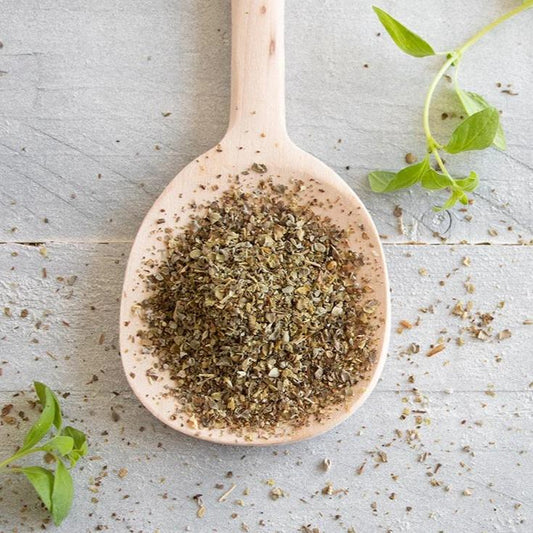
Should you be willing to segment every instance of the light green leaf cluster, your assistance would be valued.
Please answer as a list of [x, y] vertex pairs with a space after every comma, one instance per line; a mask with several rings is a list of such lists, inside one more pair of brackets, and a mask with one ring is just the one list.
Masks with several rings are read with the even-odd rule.
[[[372, 190], [379, 193], [386, 193], [410, 187], [418, 183], [422, 187], [429, 190], [447, 190], [450, 198], [439, 209], [449, 209], [457, 203], [468, 204], [468, 194], [477, 188], [479, 181], [477, 174], [472, 171], [468, 177], [453, 177], [448, 170], [441, 156], [440, 150], [452, 154], [475, 150], [484, 150], [492, 146], [502, 150], [506, 150], [506, 143], [499, 112], [481, 95], [463, 90], [459, 85], [457, 79], [457, 70], [464, 52], [479, 39], [494, 28], [511, 17], [533, 7], [533, 0], [526, 0], [519, 6], [506, 13], [484, 28], [471, 38], [461, 47], [450, 52], [436, 53], [428, 42], [410, 30], [386, 12], [377, 7], [373, 8], [383, 26], [397, 46], [406, 53], [416, 57], [439, 55], [446, 55], [446, 61], [439, 71], [429, 88], [424, 107], [423, 120], [427, 151], [423, 161], [396, 172], [377, 170], [369, 174], [369, 183]], [[431, 132], [429, 121], [430, 108], [434, 92], [439, 82], [451, 68], [455, 68], [454, 87], [460, 105], [464, 108], [467, 116], [456, 127], [446, 144], [441, 144], [435, 140]], [[435, 169], [431, 166], [435, 160]]]
[[[59, 401], [53, 391], [45, 385], [39, 382], [34, 382], [34, 387], [42, 409], [40, 416], [27, 433], [19, 450], [11, 457], [0, 463], [0, 469], [4, 468], [8, 471], [22, 473], [27, 478], [50, 513], [56, 525], [60, 524], [68, 514], [72, 505], [74, 491], [72, 479], [69, 468], [74, 467], [78, 460], [89, 452], [86, 435], [82, 432], [70, 426], [63, 427], [63, 421]], [[52, 456], [55, 464], [55, 470], [39, 466], [8, 466], [26, 456], [40, 452]], [[43, 439], [55, 428], [55, 434], [47, 440]], [[65, 463], [69, 464], [68, 469]]]
[[468, 177], [454, 178], [439, 172], [430, 167], [429, 154], [422, 162], [417, 164], [406, 167], [398, 172], [375, 171], [369, 174], [369, 182], [373, 191], [378, 192], [390, 192], [410, 187], [418, 183], [424, 188], [430, 190], [437, 190], [448, 189], [450, 192], [450, 197], [440, 209], [447, 209], [452, 206], [458, 201], [464, 204], [468, 204], [467, 192], [471, 192], [477, 187], [479, 182], [477, 174], [472, 171]]

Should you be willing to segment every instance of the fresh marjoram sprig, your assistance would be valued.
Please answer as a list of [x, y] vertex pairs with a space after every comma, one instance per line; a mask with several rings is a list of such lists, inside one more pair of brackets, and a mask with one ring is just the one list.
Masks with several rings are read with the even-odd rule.
[[[445, 164], [441, 155], [442, 151], [452, 154], [473, 150], [482, 150], [494, 146], [502, 150], [507, 148], [498, 110], [492, 106], [479, 94], [463, 90], [458, 84], [458, 69], [464, 53], [475, 43], [494, 28], [514, 16], [533, 7], [533, 0], [525, 0], [518, 6], [487, 25], [456, 50], [444, 52], [436, 52], [428, 43], [378, 7], [373, 8], [384, 27], [398, 47], [406, 53], [416, 57], [442, 55], [447, 58], [430, 85], [425, 100], [423, 114], [423, 126], [426, 138], [427, 153], [421, 162], [408, 166], [398, 172], [374, 171], [369, 176], [370, 187], [373, 191], [382, 193], [410, 187], [418, 183], [425, 189], [434, 190], [448, 190], [450, 195], [447, 201], [438, 210], [451, 208], [458, 201], [463, 204], [468, 204], [467, 193], [474, 191], [479, 183], [477, 174], [473, 171], [466, 177], [452, 177]], [[432, 100], [436, 89], [440, 81], [452, 67], [455, 67], [453, 79], [454, 90], [467, 116], [454, 130], [447, 144], [440, 144], [432, 134], [429, 118]], [[432, 159], [436, 164], [437, 171], [432, 166]]]
[[[55, 524], [59, 525], [68, 514], [72, 505], [73, 495], [73, 481], [69, 470], [74, 467], [78, 460], [86, 454], [88, 450], [86, 435], [82, 432], [70, 426], [63, 427], [62, 413], [57, 397], [46, 385], [34, 381], [34, 386], [39, 401], [42, 406], [42, 411], [39, 418], [29, 430], [24, 439], [22, 445], [15, 454], [0, 463], [0, 473], [5, 472], [21, 473], [25, 475], [52, 516]], [[35, 453], [43, 453], [55, 463], [55, 471], [41, 466], [17, 466], [13, 464], [24, 457]], [[55, 427], [55, 434], [49, 435], [51, 429]], [[47, 434], [49, 439], [45, 440]]]

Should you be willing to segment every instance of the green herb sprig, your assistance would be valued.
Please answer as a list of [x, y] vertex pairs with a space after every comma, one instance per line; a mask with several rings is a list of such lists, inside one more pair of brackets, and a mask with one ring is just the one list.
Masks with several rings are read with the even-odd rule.
[[[39, 382], [34, 382], [34, 387], [39, 401], [42, 406], [42, 411], [39, 418], [29, 430], [24, 439], [22, 445], [16, 453], [0, 463], [0, 471], [14, 472], [25, 475], [52, 516], [55, 524], [59, 525], [69, 513], [73, 499], [73, 482], [70, 472], [80, 458], [86, 455], [88, 450], [86, 435], [81, 431], [70, 426], [63, 426], [63, 422], [61, 410], [57, 397], [51, 389]], [[38, 453], [45, 453], [55, 464], [55, 471], [41, 466], [16, 466], [12, 464], [26, 456]], [[54, 434], [49, 435], [52, 428], [56, 428]], [[46, 436], [51, 437], [45, 441]]]
[[[369, 174], [369, 181], [371, 189], [376, 192], [382, 193], [410, 187], [418, 183], [424, 188], [430, 190], [448, 190], [450, 195], [446, 202], [435, 210], [449, 209], [458, 201], [463, 204], [469, 203], [467, 193], [474, 191], [480, 183], [477, 174], [473, 171], [466, 177], [452, 177], [441, 155], [442, 151], [452, 154], [473, 150], [483, 150], [493, 146], [505, 151], [506, 143], [498, 110], [489, 104], [481, 95], [463, 90], [459, 85], [458, 78], [459, 65], [464, 54], [472, 45], [497, 26], [516, 15], [533, 7], [533, 0], [526, 0], [520, 5], [501, 16], [483, 28], [460, 47], [452, 51], [437, 52], [422, 38], [404, 26], [386, 12], [375, 6], [373, 8], [380, 21], [398, 47], [406, 53], [415, 57], [423, 57], [437, 55], [445, 56], [446, 60], [430, 84], [425, 100], [423, 114], [423, 128], [425, 133], [427, 150], [424, 158], [421, 162], [408, 166], [397, 172], [375, 171]], [[453, 84], [455, 93], [467, 116], [455, 129], [446, 144], [439, 143], [432, 134], [429, 117], [432, 100], [436, 89], [440, 81], [452, 67], [454, 67]], [[433, 169], [432, 160], [436, 163]]]

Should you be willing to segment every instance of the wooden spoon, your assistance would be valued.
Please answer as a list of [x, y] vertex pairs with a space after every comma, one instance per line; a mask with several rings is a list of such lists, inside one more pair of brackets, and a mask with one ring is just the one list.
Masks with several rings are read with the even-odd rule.
[[[123, 366], [132, 389], [144, 405], [160, 420], [171, 427], [194, 437], [225, 444], [260, 445], [293, 442], [317, 435], [335, 426], [356, 410], [369, 395], [378, 380], [385, 360], [389, 334], [390, 310], [388, 281], [383, 253], [377, 232], [368, 212], [354, 192], [333, 170], [292, 143], [286, 132], [284, 90], [284, 43], [283, 28], [284, 0], [232, 0], [232, 61], [231, 110], [228, 130], [221, 143], [185, 167], [166, 188], [145, 217], [133, 245], [126, 272], [121, 302], [120, 343]], [[375, 364], [367, 379], [357, 384], [350, 402], [335, 409], [327, 419], [298, 428], [282, 427], [274, 434], [258, 433], [239, 435], [225, 429], [210, 430], [199, 426], [186, 415], [180, 413], [175, 399], [165, 394], [165, 387], [172, 387], [172, 381], [165, 374], [154, 375], [152, 356], [143, 352], [137, 333], [144, 326], [135, 309], [146, 296], [143, 278], [149, 270], [146, 265], [146, 259], [158, 260], [164, 252], [162, 237], [165, 224], [171, 225], [177, 215], [181, 223], [189, 218], [191, 201], [201, 204], [214, 198], [230, 186], [229, 177], [250, 168], [254, 163], [264, 164], [268, 170], [263, 176], [252, 171], [242, 179], [257, 180], [266, 176], [275, 176], [276, 183], [288, 183], [297, 176], [309, 185], [309, 194], [318, 194], [331, 201], [332, 206], [317, 208], [319, 214], [327, 215], [341, 227], [354, 227], [358, 229], [350, 238], [350, 246], [364, 253], [368, 260], [363, 273], [373, 291], [372, 297], [379, 301], [377, 327], [374, 342], [378, 356]]]

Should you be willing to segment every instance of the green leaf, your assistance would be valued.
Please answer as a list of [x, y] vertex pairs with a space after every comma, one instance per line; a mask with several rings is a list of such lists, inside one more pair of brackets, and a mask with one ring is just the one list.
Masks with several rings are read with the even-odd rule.
[[20, 469], [32, 485], [47, 509], [51, 512], [52, 504], [52, 495], [54, 480], [54, 475], [52, 471], [39, 466], [32, 466], [26, 467]]
[[468, 192], [472, 192], [478, 187], [479, 183], [479, 179], [476, 173], [472, 171], [469, 176], [465, 178], [455, 179], [455, 185], [463, 191]]
[[63, 456], [67, 455], [73, 450], [74, 444], [74, 439], [69, 436], [58, 435], [53, 438], [40, 447], [43, 451], [57, 452]]
[[79, 459], [87, 454], [88, 450], [88, 447], [86, 435], [82, 432], [70, 426], [67, 426], [63, 429], [62, 434], [72, 438], [74, 442], [74, 445], [72, 450], [68, 455], [71, 465], [74, 466]]
[[472, 171], [469, 176], [465, 178], [452, 178], [436, 171], [430, 168], [422, 178], [422, 186], [427, 189], [432, 190], [438, 190], [447, 188], [451, 190], [450, 196], [443, 206], [434, 209], [438, 211], [451, 208], [458, 200], [463, 204], [468, 204], [468, 198], [464, 192], [471, 192], [477, 188], [479, 181], [477, 174]]
[[34, 387], [42, 405], [46, 400], [46, 390], [50, 394], [54, 402], [56, 407], [53, 424], [60, 431], [62, 424], [62, 417], [61, 408], [57, 397], [55, 393], [48, 387], [42, 383], [38, 382], [34, 382]]
[[452, 187], [454, 183], [450, 177], [440, 173], [431, 168], [430, 167], [422, 177], [421, 183], [422, 187], [431, 190], [438, 190], [449, 187]]
[[74, 442], [74, 449], [79, 450], [84, 456], [88, 450], [87, 439], [86, 435], [81, 431], [70, 426], [67, 426], [63, 429], [62, 434], [68, 436], [72, 438]]
[[457, 190], [452, 190], [451, 194], [447, 201], [442, 205], [444, 206], [434, 208], [435, 211], [440, 211], [449, 209], [455, 205], [457, 201], [459, 201], [464, 204], [468, 204], [468, 199], [465, 193], [461, 191]]
[[59, 525], [68, 514], [72, 505], [74, 491], [72, 478], [68, 470], [60, 459], [58, 459], [54, 480], [52, 495], [52, 506], [51, 513], [55, 524]]
[[452, 134], [449, 143], [443, 148], [448, 152], [453, 154], [465, 151], [474, 150], [481, 150], [487, 148], [493, 143], [499, 123], [499, 114], [497, 110], [493, 108], [487, 108], [483, 110], [475, 113], [467, 118], [459, 124]]
[[417, 57], [422, 57], [435, 55], [433, 48], [422, 38], [408, 29], [386, 12], [373, 5], [373, 9], [380, 21], [397, 46], [407, 54]]
[[455, 179], [440, 173], [431, 168], [423, 175], [421, 185], [428, 190], [438, 190], [446, 188], [450, 188], [454, 190], [466, 192], [471, 192], [477, 188], [479, 184], [479, 179], [476, 173], [472, 171], [467, 178], [455, 178]]
[[57, 400], [50, 389], [44, 385], [35, 381], [34, 386], [40, 402], [43, 406], [43, 409], [37, 422], [31, 427], [24, 440], [20, 451], [26, 450], [32, 447], [42, 439], [49, 431], [57, 418], [58, 405]]
[[392, 172], [382, 171], [375, 171], [370, 173], [368, 177], [370, 186], [372, 191], [380, 193], [385, 192], [390, 182], [396, 177], [396, 173]]
[[[456, 86], [456, 92], [463, 107], [469, 116], [474, 114], [484, 109], [493, 107], [480, 95], [476, 93], [464, 91]], [[506, 150], [506, 140], [501, 123], [499, 123], [493, 143], [494, 146], [501, 150]]]
[[427, 157], [419, 163], [406, 167], [397, 173], [382, 171], [378, 171], [372, 172], [369, 176], [370, 186], [374, 192], [391, 192], [396, 190], [410, 187], [420, 181], [425, 173], [429, 168], [429, 158]]
[[429, 158], [427, 157], [419, 163], [417, 163], [406, 167], [398, 172], [393, 184], [394, 188], [389, 190], [394, 190], [402, 188], [407, 188], [419, 182], [430, 167], [429, 166]]

